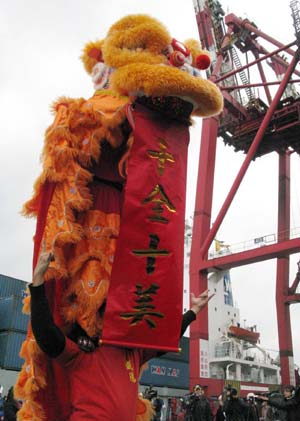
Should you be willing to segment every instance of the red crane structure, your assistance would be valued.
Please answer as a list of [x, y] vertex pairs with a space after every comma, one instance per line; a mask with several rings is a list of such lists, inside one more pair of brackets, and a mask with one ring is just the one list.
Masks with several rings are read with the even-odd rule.
[[[290, 155], [295, 152], [300, 154], [300, 95], [297, 95], [294, 84], [300, 81], [300, 72], [296, 67], [299, 61], [300, 31], [300, 8], [297, 0], [293, 0], [290, 4], [295, 34], [295, 40], [285, 45], [257, 28], [256, 24], [246, 19], [242, 19], [233, 14], [225, 14], [218, 0], [193, 0], [202, 46], [209, 50], [212, 56], [212, 64], [207, 76], [222, 89], [224, 97], [224, 110], [221, 116], [203, 120], [191, 250], [190, 261], [190, 288], [197, 293], [207, 288], [207, 280], [208, 272], [231, 268], [271, 259], [277, 258], [276, 301], [282, 384], [291, 384], [294, 380], [294, 369], [290, 314], [290, 304], [300, 302], [300, 294], [296, 293], [300, 278], [299, 269], [295, 281], [289, 286], [289, 265], [290, 255], [300, 251], [300, 237], [294, 238], [290, 235]], [[278, 155], [279, 161], [278, 194], [278, 234], [276, 243], [214, 258], [209, 258], [208, 251], [244, 177], [252, 160], [275, 151]], [[238, 151], [245, 152], [245, 158], [226, 198], [213, 224], [211, 220], [216, 147], [218, 137]], [[190, 385], [197, 383], [207, 386], [210, 394], [220, 394], [225, 381], [201, 377], [200, 360], [202, 341], [208, 341], [208, 311], [191, 326], [190, 337]], [[266, 68], [273, 70], [274, 80], [268, 82]], [[255, 74], [256, 83], [250, 83], [250, 74]], [[241, 57], [246, 58], [246, 64], [242, 66]], [[271, 52], [266, 49], [265, 43], [271, 46]], [[277, 87], [277, 91], [272, 95], [273, 86]]]

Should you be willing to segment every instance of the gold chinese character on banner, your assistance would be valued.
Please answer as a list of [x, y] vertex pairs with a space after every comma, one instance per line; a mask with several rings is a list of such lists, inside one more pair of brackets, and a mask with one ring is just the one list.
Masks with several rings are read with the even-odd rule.
[[149, 275], [154, 272], [155, 268], [156, 257], [160, 256], [165, 257], [170, 255], [169, 251], [165, 249], [158, 249], [158, 244], [159, 246], [160, 239], [157, 234], [150, 234], [149, 237], [150, 237], [149, 248], [145, 249], [140, 249], [132, 250], [132, 253], [138, 257], [147, 257], [146, 271]]
[[175, 161], [173, 155], [167, 152], [167, 144], [165, 140], [161, 138], [158, 138], [159, 144], [159, 150], [148, 150], [148, 154], [151, 158], [159, 160], [158, 161], [158, 171], [159, 175], [162, 175], [165, 169], [166, 162], [169, 162], [174, 163]]
[[154, 205], [153, 209], [154, 214], [149, 216], [148, 219], [153, 222], [164, 223], [166, 224], [170, 221], [162, 215], [164, 208], [172, 213], [176, 212], [176, 208], [168, 197], [164, 190], [163, 185], [157, 184], [154, 188], [142, 202], [142, 204], [153, 203]]
[[148, 325], [152, 329], [156, 327], [156, 321], [152, 319], [155, 317], [159, 318], [163, 318], [164, 314], [155, 310], [155, 305], [154, 307], [152, 295], [156, 295], [157, 291], [160, 287], [156, 284], [152, 283], [148, 288], [143, 289], [143, 285], [139, 284], [136, 285], [136, 289], [134, 293], [137, 297], [134, 301], [137, 303], [133, 307], [133, 311], [129, 312], [121, 313], [120, 316], [124, 319], [131, 319], [130, 325], [136, 325], [140, 323], [144, 320]]

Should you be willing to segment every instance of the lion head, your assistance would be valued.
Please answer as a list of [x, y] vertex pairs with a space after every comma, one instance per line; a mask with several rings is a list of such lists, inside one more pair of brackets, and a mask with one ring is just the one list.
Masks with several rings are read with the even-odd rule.
[[104, 89], [108, 87], [118, 94], [133, 97], [143, 96], [152, 97], [159, 97], [164, 96], [181, 98], [193, 105], [193, 115], [206, 117], [218, 114], [222, 110], [223, 102], [221, 92], [214, 83], [202, 78], [200, 70], [207, 68], [210, 63], [209, 54], [202, 50], [200, 44], [193, 39], [182, 43], [172, 38], [165, 26], [153, 17], [142, 15], [130, 15], [121, 19], [111, 26], [105, 39], [87, 44], [82, 56], [85, 68], [91, 75], [96, 89]]

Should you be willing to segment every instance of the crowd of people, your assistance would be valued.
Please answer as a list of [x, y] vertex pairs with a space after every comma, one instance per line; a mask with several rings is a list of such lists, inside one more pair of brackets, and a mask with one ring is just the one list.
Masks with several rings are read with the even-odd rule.
[[[167, 406], [154, 388], [151, 385], [144, 393], [144, 397], [148, 399], [152, 402], [154, 413], [152, 421], [300, 421], [300, 387], [296, 389], [294, 386], [288, 385], [282, 387], [282, 392], [276, 391], [262, 395], [255, 395], [250, 392], [245, 400], [238, 396], [238, 391], [233, 387], [229, 386], [224, 389], [223, 393], [219, 396], [217, 401], [206, 397], [204, 388], [200, 385], [195, 385], [192, 392], [179, 399], [168, 398]], [[17, 417], [17, 413], [22, 404], [14, 398], [13, 387], [11, 387], [5, 397], [0, 394], [0, 421], [16, 421]], [[166, 411], [161, 410], [165, 407]]]
[[282, 392], [276, 391], [261, 395], [256, 395], [250, 392], [245, 399], [239, 397], [237, 389], [230, 386], [225, 387], [223, 393], [216, 399], [208, 399], [205, 394], [205, 388], [199, 385], [195, 385], [192, 392], [181, 398], [169, 399], [166, 412], [166, 416], [157, 417], [153, 420], [178, 421], [300, 421], [300, 387], [296, 389], [294, 386], [288, 385], [282, 387]]
[[0, 421], [16, 421], [17, 417], [17, 413], [19, 410], [21, 406], [21, 402], [20, 402], [14, 398], [14, 394], [13, 387], [10, 387], [6, 396], [2, 398], [2, 392], [0, 392]]
[[216, 421], [221, 421], [225, 420], [230, 421], [293, 421], [300, 420], [300, 388], [296, 389], [290, 385], [286, 385], [282, 387], [282, 394], [278, 391], [265, 395], [254, 395], [253, 393], [249, 393], [246, 400], [239, 398], [237, 390], [231, 387], [226, 388], [225, 392], [219, 398], [219, 407], [216, 416]]

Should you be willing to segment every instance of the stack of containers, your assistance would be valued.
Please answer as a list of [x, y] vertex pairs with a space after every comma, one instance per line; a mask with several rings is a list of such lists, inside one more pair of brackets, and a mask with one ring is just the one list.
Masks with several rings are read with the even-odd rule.
[[21, 280], [10, 277], [0, 274], [0, 369], [11, 370], [20, 370], [24, 362], [20, 357], [19, 354], [21, 346], [26, 337], [26, 334], [29, 317], [23, 314], [22, 311], [23, 304], [22, 303], [27, 287], [27, 283]]

